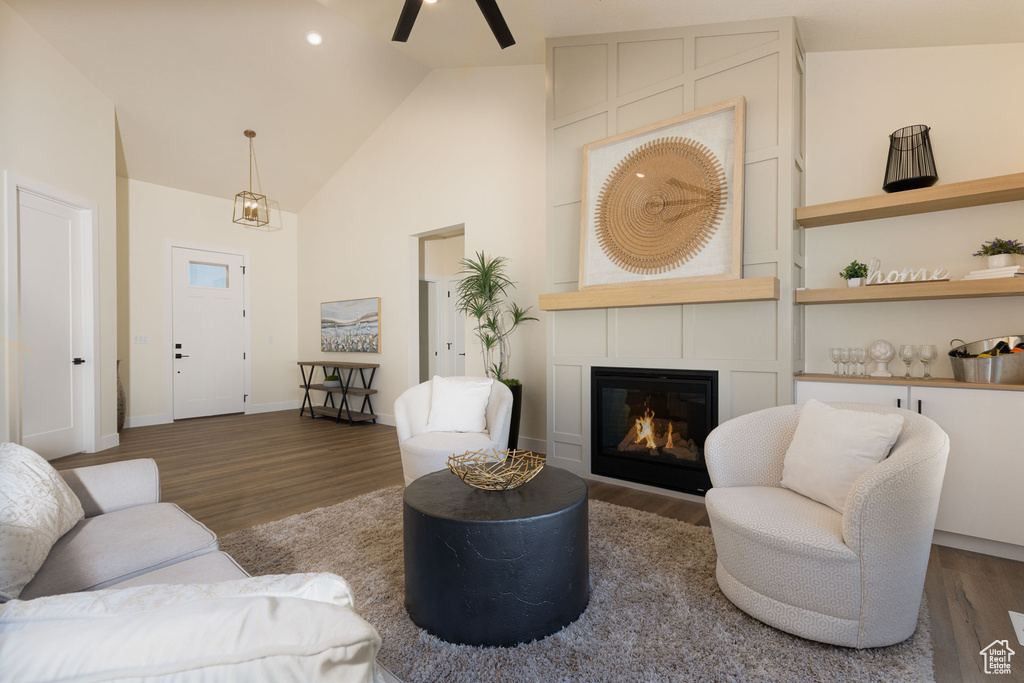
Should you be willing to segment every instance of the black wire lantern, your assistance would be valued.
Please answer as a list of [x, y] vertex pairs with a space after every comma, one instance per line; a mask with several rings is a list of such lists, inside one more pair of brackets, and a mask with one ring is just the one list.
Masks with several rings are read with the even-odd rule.
[[890, 144], [883, 188], [888, 193], [928, 187], [935, 184], [938, 178], [929, 136], [930, 127], [923, 125], [913, 125], [896, 130], [889, 136]]

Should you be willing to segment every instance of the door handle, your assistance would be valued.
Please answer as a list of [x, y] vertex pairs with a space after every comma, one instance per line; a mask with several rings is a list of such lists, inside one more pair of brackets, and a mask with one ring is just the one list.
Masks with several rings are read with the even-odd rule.
[[896, 401], [896, 406], [897, 408], [901, 408], [901, 399], [897, 398]]
[[190, 356], [184, 354], [178, 353], [176, 353], [175, 356], [176, 359], [187, 358]]
[[80, 365], [85, 363], [86, 362], [84, 359], [76, 357], [71, 361], [75, 365]]
[[922, 401], [920, 398], [917, 402], [917, 412], [922, 415]]

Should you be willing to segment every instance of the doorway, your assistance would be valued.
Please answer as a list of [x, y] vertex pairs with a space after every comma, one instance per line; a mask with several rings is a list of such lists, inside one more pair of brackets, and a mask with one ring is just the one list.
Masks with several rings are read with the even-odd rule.
[[179, 419], [244, 412], [246, 397], [245, 392], [244, 259], [241, 254], [175, 246], [171, 246], [172, 318], [171, 322], [172, 356], [173, 418]]
[[99, 419], [98, 364], [97, 254], [98, 238], [96, 204], [8, 173], [5, 177], [5, 255], [7, 296], [3, 303], [7, 361], [3, 376], [7, 438], [35, 451], [48, 460], [79, 452], [98, 450]]
[[418, 370], [415, 380], [422, 383], [434, 376], [464, 376], [466, 371], [465, 338], [465, 315], [456, 311], [458, 276], [465, 251], [464, 227], [460, 225], [436, 233], [417, 236], [418, 267], [417, 272], [418, 317], [416, 341]]

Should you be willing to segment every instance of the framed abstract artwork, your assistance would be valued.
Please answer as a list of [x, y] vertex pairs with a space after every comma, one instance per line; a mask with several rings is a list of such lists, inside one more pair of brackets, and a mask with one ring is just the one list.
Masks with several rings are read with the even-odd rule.
[[369, 298], [321, 303], [321, 350], [329, 352], [359, 352], [380, 353], [380, 297]]
[[735, 279], [742, 277], [742, 251], [745, 99], [740, 97], [588, 144], [583, 147], [583, 185], [579, 290], [688, 280]]

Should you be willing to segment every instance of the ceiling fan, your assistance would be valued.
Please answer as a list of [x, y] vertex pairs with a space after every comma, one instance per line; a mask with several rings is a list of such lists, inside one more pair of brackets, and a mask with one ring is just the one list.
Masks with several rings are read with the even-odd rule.
[[[516, 43], [497, 5], [496, 0], [475, 0], [501, 48], [504, 49]], [[424, 0], [405, 0], [405, 4], [398, 21], [392, 40], [400, 42], [407, 42], [420, 9]]]

